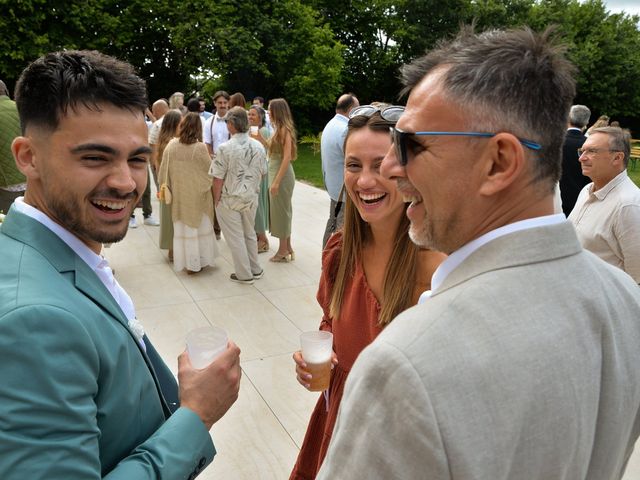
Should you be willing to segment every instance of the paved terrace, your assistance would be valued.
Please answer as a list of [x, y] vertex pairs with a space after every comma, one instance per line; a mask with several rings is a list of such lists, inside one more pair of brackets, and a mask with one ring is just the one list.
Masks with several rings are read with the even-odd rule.
[[[297, 259], [290, 263], [272, 263], [267, 260], [277, 249], [277, 239], [271, 238], [271, 252], [259, 255], [266, 274], [252, 286], [233, 283], [228, 279], [233, 270], [230, 252], [224, 241], [220, 242], [221, 257], [214, 268], [209, 267], [198, 274], [175, 273], [167, 259], [167, 252], [158, 249], [158, 227], [143, 226], [140, 209], [136, 211], [139, 227], [129, 230], [125, 240], [104, 251], [120, 282], [133, 299], [138, 317], [143, 323], [150, 338], [173, 372], [177, 374], [177, 356], [183, 351], [186, 332], [200, 326], [217, 325], [225, 329], [242, 350], [241, 363], [243, 374], [239, 398], [226, 415], [211, 429], [218, 454], [213, 463], [198, 477], [207, 480], [276, 480], [287, 479], [294, 463], [305, 432], [308, 419], [318, 396], [305, 390], [296, 382], [291, 354], [297, 350], [301, 331], [317, 329], [322, 313], [315, 299], [321, 265], [321, 242], [329, 207], [328, 195], [322, 190], [297, 182], [294, 190], [292, 240]], [[640, 480], [640, 453], [631, 458], [624, 480]], [[154, 212], [158, 213], [157, 201], [153, 200]]]

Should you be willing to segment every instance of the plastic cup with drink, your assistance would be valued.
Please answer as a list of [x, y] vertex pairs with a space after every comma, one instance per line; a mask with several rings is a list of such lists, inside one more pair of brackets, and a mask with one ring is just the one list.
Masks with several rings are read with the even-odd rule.
[[302, 356], [307, 366], [306, 369], [312, 375], [309, 390], [314, 391], [322, 391], [328, 389], [330, 383], [333, 346], [333, 336], [331, 332], [323, 331], [312, 331], [302, 333], [300, 337]]
[[201, 369], [205, 368], [227, 349], [228, 339], [227, 333], [223, 329], [213, 326], [211, 327], [205, 327], [194, 329], [187, 334], [186, 341], [187, 349], [190, 360], [194, 368]]

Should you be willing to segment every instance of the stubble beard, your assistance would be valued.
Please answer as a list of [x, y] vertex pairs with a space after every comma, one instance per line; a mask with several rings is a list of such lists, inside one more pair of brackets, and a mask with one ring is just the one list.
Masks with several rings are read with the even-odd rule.
[[48, 203], [50, 211], [55, 215], [55, 219], [66, 229], [77, 237], [82, 240], [89, 240], [99, 243], [115, 243], [121, 241], [125, 237], [128, 230], [128, 220], [133, 210], [132, 207], [120, 230], [114, 228], [101, 229], [99, 225], [93, 222], [89, 219], [82, 219], [83, 211], [76, 200], [67, 198], [66, 199], [55, 196], [54, 198], [50, 198]]
[[409, 232], [409, 236], [412, 242], [418, 246], [424, 248], [433, 249], [433, 237], [428, 227], [426, 213], [420, 224], [416, 225], [413, 221], [410, 224]]

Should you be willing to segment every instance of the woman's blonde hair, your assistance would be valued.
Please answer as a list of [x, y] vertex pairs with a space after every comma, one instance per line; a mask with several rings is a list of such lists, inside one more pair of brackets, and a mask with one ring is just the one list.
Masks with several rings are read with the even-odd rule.
[[297, 140], [296, 131], [291, 112], [288, 104], [284, 98], [276, 98], [269, 102], [270, 119], [275, 128], [275, 132], [269, 141], [268, 146], [268, 152], [270, 156], [272, 153], [281, 154], [284, 152], [284, 144], [288, 133], [291, 138], [292, 143], [291, 162], [297, 158]]
[[[419, 248], [410, 240], [408, 232], [410, 222], [404, 213], [396, 230], [394, 248], [386, 266], [383, 283], [383, 292], [380, 300], [381, 308], [378, 321], [380, 326], [386, 326], [401, 312], [412, 306], [416, 281]], [[344, 299], [344, 292], [347, 284], [352, 279], [357, 263], [362, 263], [362, 254], [366, 243], [370, 241], [372, 233], [369, 224], [362, 219], [350, 195], [345, 195], [345, 204], [344, 223], [342, 229], [342, 248], [339, 262], [334, 272], [328, 274], [335, 278], [331, 295], [329, 311], [330, 316], [335, 319], [339, 317]], [[350, 119], [345, 144], [345, 152], [350, 135], [355, 131], [365, 128], [386, 134], [394, 123], [385, 120], [377, 112], [370, 116], [361, 115]]]

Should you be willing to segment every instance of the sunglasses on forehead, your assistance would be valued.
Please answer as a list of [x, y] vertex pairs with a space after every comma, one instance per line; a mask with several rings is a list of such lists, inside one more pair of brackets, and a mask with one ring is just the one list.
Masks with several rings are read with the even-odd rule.
[[[454, 131], [430, 131], [406, 132], [396, 127], [390, 127], [391, 141], [395, 148], [397, 158], [400, 165], [406, 166], [409, 160], [407, 150], [407, 141], [413, 141], [416, 136], [463, 136], [483, 138], [489, 138], [493, 137], [498, 133], [478, 132]], [[533, 141], [516, 137], [522, 145], [532, 150], [538, 151], [542, 149], [541, 145]], [[394, 107], [400, 109], [399, 113], [395, 113], [397, 121], [404, 111], [404, 107]]]
[[389, 122], [396, 123], [404, 111], [404, 107], [395, 105], [384, 105], [379, 107], [374, 105], [364, 105], [352, 109], [349, 115], [349, 120], [359, 116], [370, 117], [379, 111], [382, 119]]

